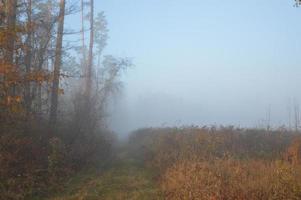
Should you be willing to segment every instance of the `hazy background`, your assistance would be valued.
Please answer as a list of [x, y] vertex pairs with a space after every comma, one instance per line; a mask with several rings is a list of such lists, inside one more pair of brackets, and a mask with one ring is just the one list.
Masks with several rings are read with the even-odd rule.
[[[128, 70], [123, 79], [125, 88], [112, 105], [110, 122], [113, 129], [122, 134], [134, 129], [147, 126], [157, 126], [221, 124], [230, 124], [244, 126], [264, 126], [270, 109], [271, 122], [274, 126], [288, 124], [289, 114], [288, 110], [293, 104], [301, 99], [301, 8], [294, 8], [294, 0], [261, 0], [245, 1], [237, 0], [223, 1], [201, 0], [95, 0], [96, 11], [105, 11], [108, 20], [109, 34], [110, 38], [105, 53], [123, 57], [132, 57], [135, 65], [132, 69]], [[68, 19], [69, 27], [76, 26], [81, 19]]]

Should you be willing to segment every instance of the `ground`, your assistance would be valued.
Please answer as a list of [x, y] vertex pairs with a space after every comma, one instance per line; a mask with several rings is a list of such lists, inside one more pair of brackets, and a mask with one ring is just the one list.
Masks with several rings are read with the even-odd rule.
[[144, 167], [135, 160], [131, 159], [126, 156], [118, 156], [116, 163], [113, 168], [106, 170], [88, 170], [81, 173], [71, 179], [66, 185], [63, 192], [49, 200], [157, 200], [162, 199], [160, 196], [158, 187], [154, 178], [154, 173]]

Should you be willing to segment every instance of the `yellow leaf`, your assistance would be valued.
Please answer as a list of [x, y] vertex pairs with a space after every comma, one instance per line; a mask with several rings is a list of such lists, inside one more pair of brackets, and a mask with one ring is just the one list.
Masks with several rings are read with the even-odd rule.
[[20, 97], [22, 96], [16, 96], [15, 99], [16, 102], [19, 103], [20, 103], [22, 98]]
[[59, 89], [58, 92], [58, 94], [64, 94], [64, 89]]

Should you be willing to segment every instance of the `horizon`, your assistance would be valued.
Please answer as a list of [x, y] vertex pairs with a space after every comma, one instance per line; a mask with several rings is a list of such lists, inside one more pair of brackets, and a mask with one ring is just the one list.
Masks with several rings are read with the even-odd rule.
[[[297, 88], [301, 85], [299, 64], [301, 60], [297, 53], [301, 52], [300, 43], [301, 28], [298, 24], [301, 14], [300, 9], [294, 7], [294, 1], [242, 1], [220, 2], [190, 0], [185, 2], [180, 0], [154, 1], [139, 0], [123, 1], [104, 1], [95, 2], [95, 13], [103, 11], [108, 21], [109, 35], [109, 40], [104, 54], [111, 54], [118, 57], [131, 57], [135, 67], [128, 70], [122, 79], [124, 84], [122, 93], [111, 106], [111, 115], [110, 124], [115, 131], [124, 133], [146, 126], [161, 126], [166, 123], [171, 126], [184, 125], [206, 125], [215, 124], [254, 127], [265, 123], [269, 112], [271, 126], [289, 126], [289, 108], [292, 112], [294, 106], [299, 104], [301, 95]], [[67, 21], [67, 27], [77, 19], [73, 16], [71, 21]]]

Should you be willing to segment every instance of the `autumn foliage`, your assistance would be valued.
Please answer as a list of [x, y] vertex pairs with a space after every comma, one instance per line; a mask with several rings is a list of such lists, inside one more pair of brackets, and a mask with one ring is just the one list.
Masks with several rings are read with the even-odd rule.
[[157, 180], [165, 199], [175, 200], [190, 199], [234, 200], [279, 199], [301, 199], [301, 166], [299, 162], [300, 158], [300, 138], [293, 133], [284, 130], [274, 131], [259, 130], [253, 129], [238, 129], [231, 127], [205, 127], [201, 128], [195, 127], [185, 127], [181, 128], [144, 129], [136, 131], [131, 137], [129, 143], [132, 151], [136, 158], [142, 160], [145, 165], [157, 172]]
[[[90, 96], [85, 95], [79, 83], [83, 83], [85, 78], [82, 73], [83, 64], [88, 61], [77, 59], [83, 56], [73, 48], [73, 54], [78, 53], [77, 58], [70, 56], [63, 39], [65, 32], [63, 19], [68, 12], [68, 8], [63, 0], [59, 1], [28, 0], [24, 1], [10, 0], [0, 1], [0, 153], [0, 199], [10, 200], [21, 199], [45, 198], [54, 193], [64, 189], [64, 185], [70, 176], [88, 167], [100, 167], [108, 163], [112, 156], [112, 148], [115, 138], [113, 133], [106, 128], [104, 121], [105, 111], [104, 107], [118, 79], [123, 63], [111, 56], [111, 61], [105, 60], [104, 66], [99, 62], [98, 66], [94, 66], [95, 61], [91, 59], [91, 75]], [[107, 37], [106, 20], [104, 15], [100, 15], [97, 20], [91, 17], [91, 21], [95, 20], [98, 27], [91, 27], [96, 34], [96, 42], [101, 41], [103, 45], [98, 44], [97, 55], [101, 61], [100, 48], [104, 48], [104, 44]], [[104, 76], [97, 75], [97, 83], [95, 74], [96, 68]], [[82, 51], [86, 51], [84, 45]], [[62, 102], [68, 101], [67, 105]]]

